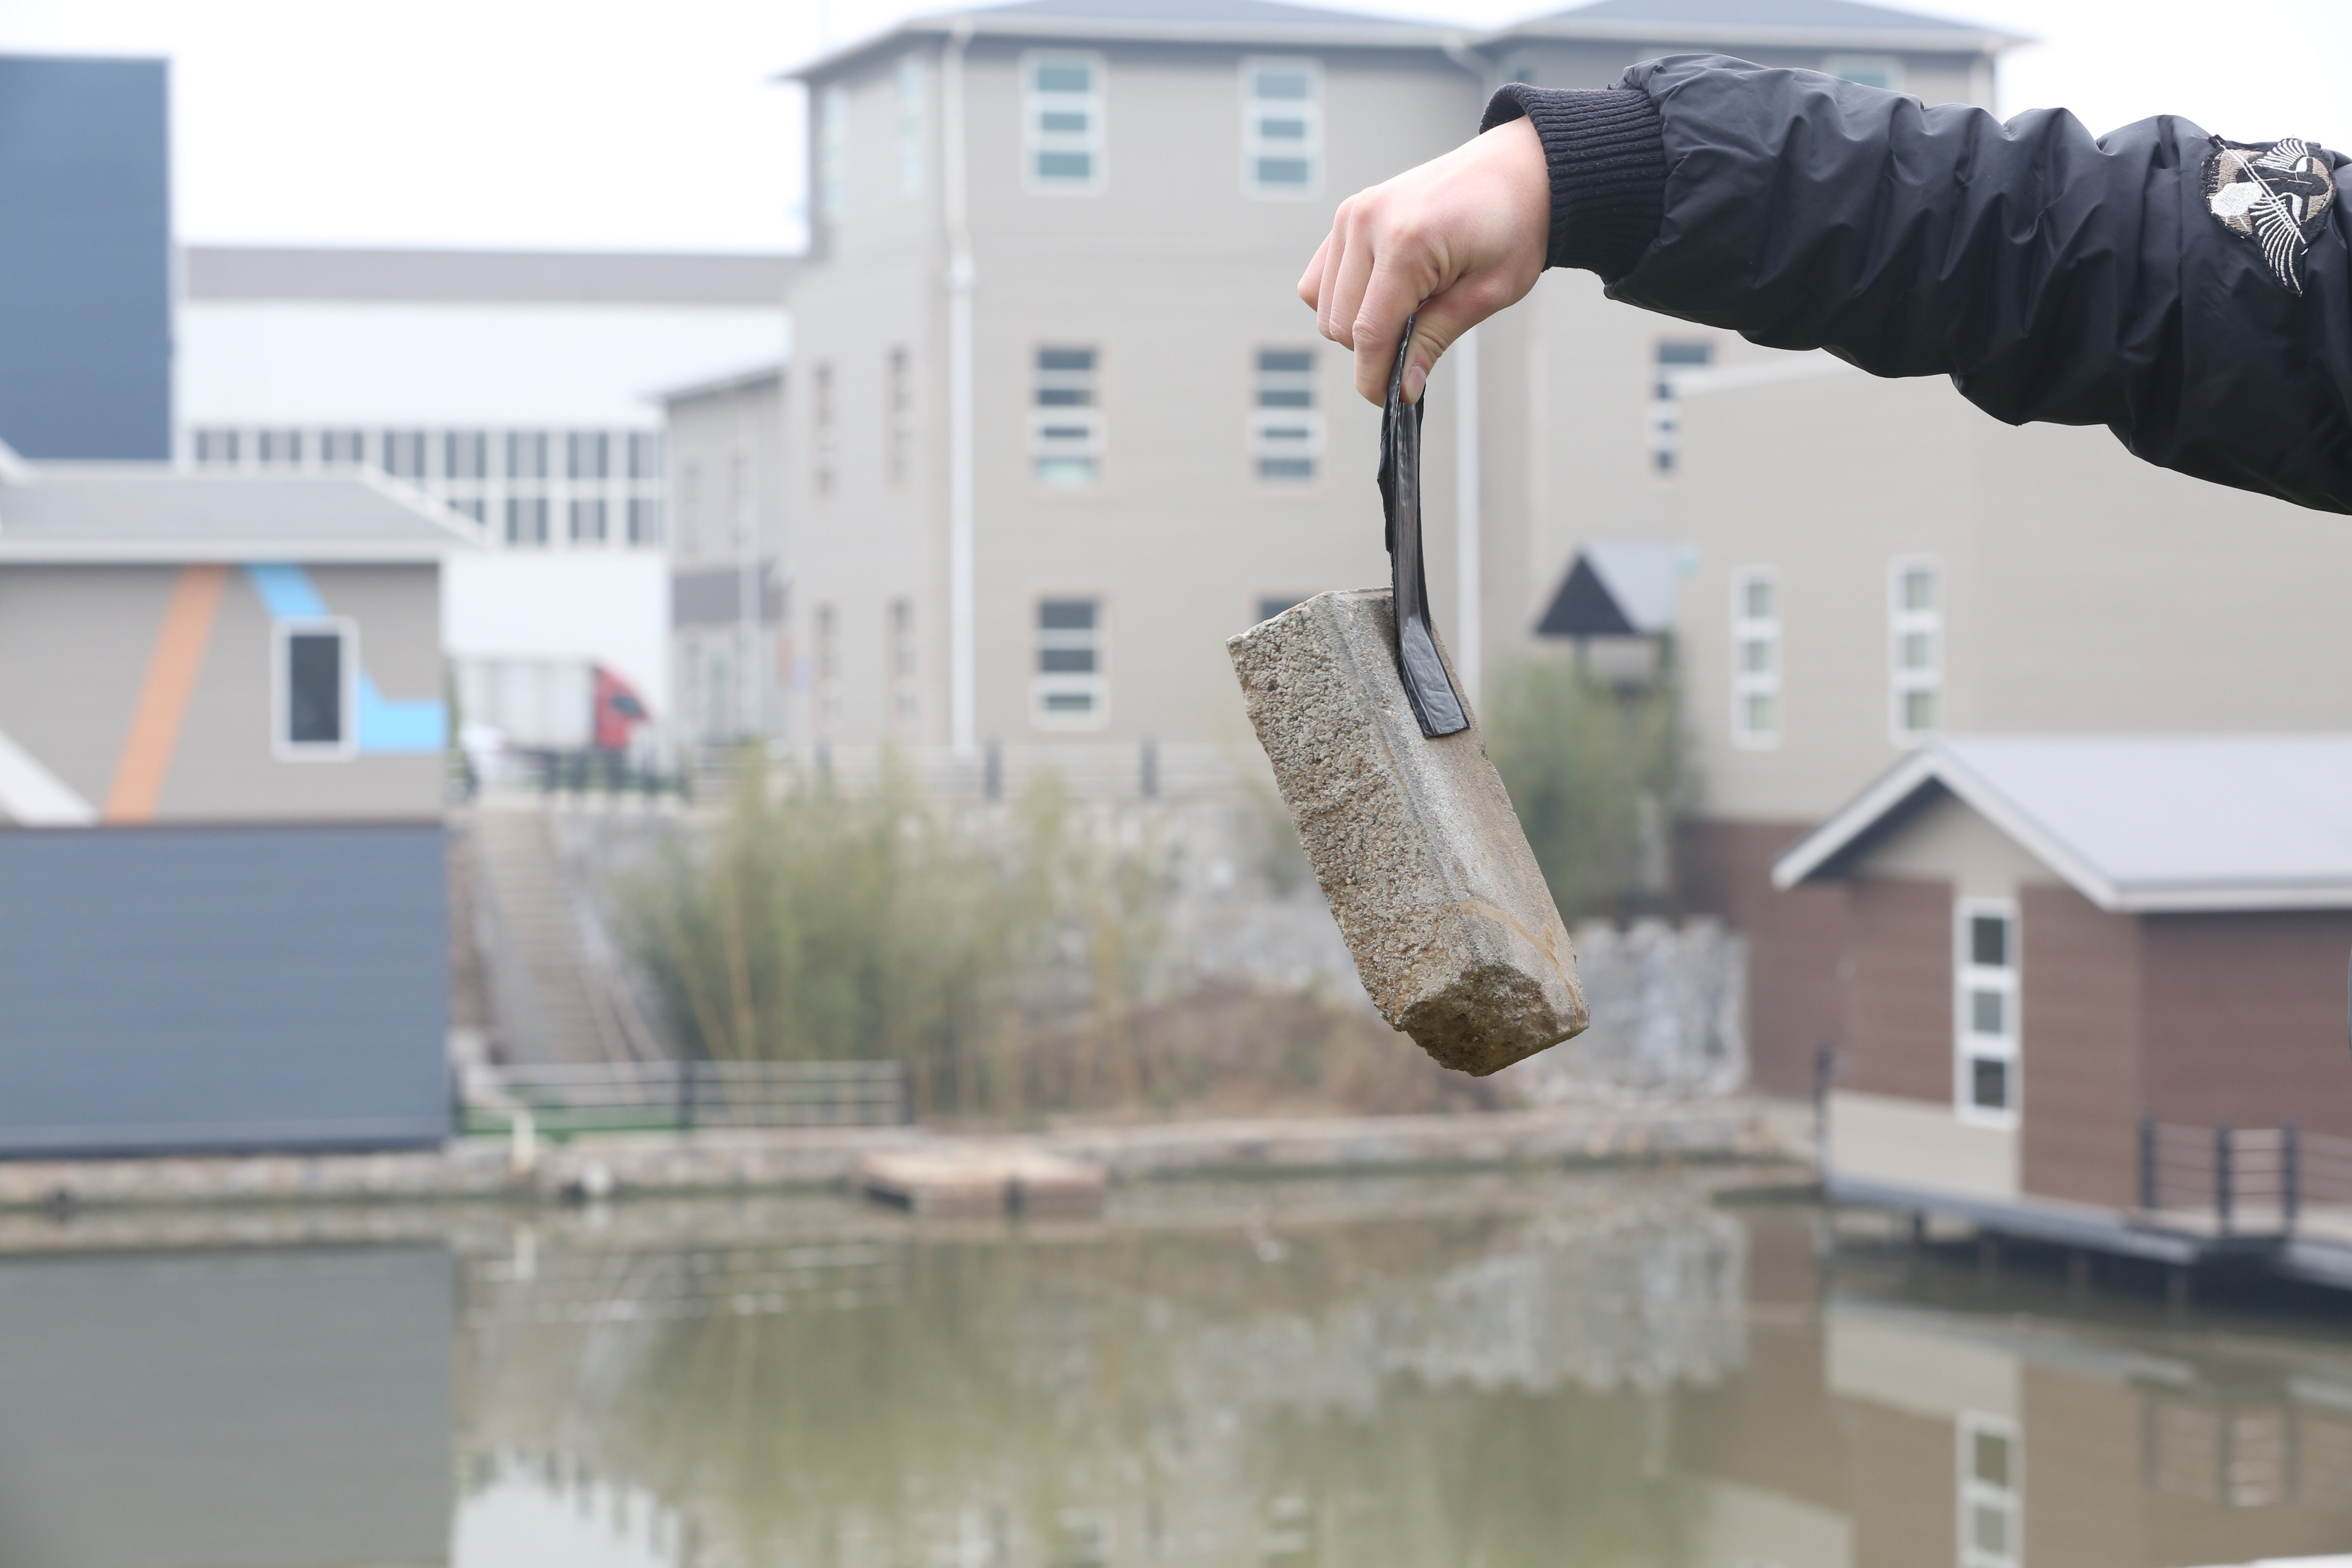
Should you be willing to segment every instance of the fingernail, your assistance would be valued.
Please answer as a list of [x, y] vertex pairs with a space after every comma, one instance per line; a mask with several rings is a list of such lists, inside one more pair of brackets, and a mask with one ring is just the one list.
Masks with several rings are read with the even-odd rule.
[[1405, 402], [1417, 402], [1421, 396], [1426, 383], [1426, 372], [1423, 366], [1417, 363], [1409, 363], [1404, 373], [1402, 387]]

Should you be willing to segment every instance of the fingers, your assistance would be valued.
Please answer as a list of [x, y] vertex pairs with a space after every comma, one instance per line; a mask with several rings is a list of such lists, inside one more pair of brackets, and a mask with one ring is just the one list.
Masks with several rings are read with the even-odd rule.
[[1325, 285], [1320, 303], [1319, 324], [1326, 338], [1350, 348], [1356, 348], [1355, 333], [1363, 300], [1378, 259], [1375, 247], [1362, 229], [1360, 211], [1350, 211], [1347, 226], [1335, 230], [1336, 254], [1327, 258]]
[[[1417, 269], [1410, 271], [1390, 259], [1375, 267], [1355, 313], [1349, 336], [1355, 353], [1355, 382], [1360, 394], [1374, 404], [1383, 404], [1404, 325], [1423, 301], [1423, 284]], [[1408, 383], [1407, 401], [1418, 395]]]
[[1332, 246], [1332, 236], [1327, 236], [1314, 255], [1298, 282], [1297, 290], [1301, 300], [1311, 309], [1318, 309], [1326, 255]]

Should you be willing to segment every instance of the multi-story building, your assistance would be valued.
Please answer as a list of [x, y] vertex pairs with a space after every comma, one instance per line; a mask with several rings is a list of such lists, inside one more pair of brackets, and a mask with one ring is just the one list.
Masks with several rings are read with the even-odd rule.
[[[781, 560], [782, 401], [785, 369], [778, 365], [671, 390], [661, 396], [673, 482], [670, 620], [674, 687], [667, 699], [677, 735], [702, 746], [722, 745], [746, 736], [783, 736], [784, 695], [796, 679], [794, 649], [781, 634], [786, 589]], [[817, 648], [827, 647], [821, 627]]]

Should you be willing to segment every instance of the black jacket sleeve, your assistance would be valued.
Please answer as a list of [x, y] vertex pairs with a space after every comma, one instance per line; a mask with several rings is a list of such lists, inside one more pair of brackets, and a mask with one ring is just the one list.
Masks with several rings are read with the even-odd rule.
[[1488, 126], [1527, 114], [1545, 142], [1554, 191], [1551, 262], [1600, 271], [1614, 298], [1785, 349], [1822, 349], [1880, 376], [1948, 374], [1964, 395], [2003, 421], [2107, 425], [2134, 454], [2166, 468], [2322, 510], [2352, 513], [2352, 226], [2334, 186], [2340, 157], [2311, 146], [2312, 174], [2251, 165], [2258, 151], [2221, 173], [2290, 196], [2298, 231], [2217, 216], [2209, 185], [2229, 147], [2180, 118], [2158, 117], [2095, 140], [2065, 111], [2032, 110], [2004, 123], [1971, 106], [1924, 107], [1917, 100], [1814, 74], [1697, 55], [1643, 63], [1606, 92], [1506, 88], [1488, 107]]

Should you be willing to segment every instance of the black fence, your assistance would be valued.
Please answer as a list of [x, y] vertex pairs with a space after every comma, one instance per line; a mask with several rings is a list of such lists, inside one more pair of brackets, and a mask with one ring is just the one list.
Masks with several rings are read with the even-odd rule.
[[2207, 1127], [2164, 1123], [2150, 1116], [2142, 1118], [2139, 1141], [2140, 1209], [2163, 1219], [2223, 1234], [2263, 1235], [2292, 1231], [2309, 1209], [2352, 1207], [2352, 1139], [2303, 1131], [2292, 1123], [2273, 1128], [2237, 1128], [2224, 1122]]
[[527, 1114], [535, 1131], [558, 1135], [589, 1131], [685, 1131], [699, 1128], [788, 1128], [895, 1125], [913, 1120], [903, 1064], [898, 1061], [697, 1062], [509, 1066], [476, 1068], [467, 1076], [461, 1110], [463, 1128], [469, 1133], [505, 1133]]

